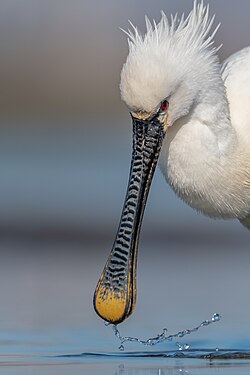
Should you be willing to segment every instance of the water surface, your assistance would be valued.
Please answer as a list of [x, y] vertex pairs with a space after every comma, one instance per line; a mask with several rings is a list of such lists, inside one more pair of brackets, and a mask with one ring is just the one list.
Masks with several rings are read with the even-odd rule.
[[[165, 326], [170, 334], [194, 327], [217, 311], [223, 316], [222, 321], [179, 341], [189, 344], [189, 350], [180, 352], [173, 343], [162, 343], [153, 348], [145, 348], [135, 343], [126, 343], [124, 353], [118, 350], [120, 342], [95, 314], [92, 305], [93, 291], [113, 241], [127, 182], [130, 153], [130, 134], [124, 131], [124, 143], [117, 138], [99, 130], [100, 139], [107, 139], [105, 143], [97, 142], [96, 136], [74, 129], [67, 133], [41, 134], [27, 137], [2, 134], [1, 142], [0, 221], [0, 371], [6, 374], [62, 374], [66, 373], [109, 374], [242, 374], [249, 373], [250, 322], [249, 267], [250, 262], [249, 233], [237, 223], [214, 221], [199, 216], [177, 199], [167, 187], [159, 171], [156, 174], [148, 202], [139, 250], [137, 307], [132, 317], [118, 327], [122, 335], [139, 337], [143, 339], [157, 335]], [[245, 359], [239, 359], [239, 351]]]

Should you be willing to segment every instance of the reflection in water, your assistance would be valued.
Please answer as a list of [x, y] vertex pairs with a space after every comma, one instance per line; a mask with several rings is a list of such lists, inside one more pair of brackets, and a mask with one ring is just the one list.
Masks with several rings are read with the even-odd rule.
[[206, 363], [176, 363], [172, 364], [171, 362], [168, 366], [148, 366], [147, 364], [138, 366], [134, 365], [120, 364], [114, 375], [182, 375], [186, 374], [193, 375], [211, 375], [213, 374], [228, 375], [229, 368], [231, 368], [234, 374], [240, 375], [241, 374], [247, 374], [249, 370], [249, 363], [240, 362], [236, 363], [235, 362], [231, 363], [212, 363], [214, 362]]
[[230, 361], [226, 362], [221, 362], [178, 362], [170, 363], [164, 366], [145, 363], [144, 365], [136, 365], [127, 363], [125, 364], [120, 364], [116, 370], [115, 375], [182, 375], [186, 374], [193, 375], [210, 375], [214, 374], [227, 375], [232, 373], [237, 375], [249, 373], [249, 362], [232, 362]]
[[119, 365], [118, 369], [115, 375], [175, 375], [192, 374], [191, 372], [187, 370], [182, 367], [161, 367], [157, 367], [147, 368], [148, 367], [141, 368], [143, 367], [139, 368], [134, 367], [128, 368], [123, 364]]

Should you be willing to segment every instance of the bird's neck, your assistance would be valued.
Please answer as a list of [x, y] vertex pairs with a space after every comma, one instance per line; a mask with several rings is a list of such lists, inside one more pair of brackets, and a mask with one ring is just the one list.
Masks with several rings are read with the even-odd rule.
[[200, 125], [202, 131], [198, 134], [193, 134], [197, 140], [199, 139], [202, 143], [206, 142], [206, 132], [210, 132], [210, 140], [213, 144], [213, 146], [217, 151], [217, 161], [219, 164], [224, 161], [224, 156], [227, 160], [229, 155], [233, 152], [236, 146], [236, 133], [231, 123], [229, 105], [226, 94], [225, 86], [220, 74], [217, 74], [214, 78], [214, 80], [210, 78], [205, 87], [203, 83], [195, 104], [191, 112], [189, 122], [197, 121]]
[[[229, 106], [226, 94], [224, 83], [220, 75], [218, 73], [214, 79], [210, 79], [206, 84], [201, 85], [193, 104], [188, 115], [183, 117], [178, 120], [167, 130], [165, 147], [174, 166], [181, 159], [183, 167], [187, 172], [189, 164], [193, 171], [190, 175], [195, 173], [194, 165], [198, 166], [204, 161], [209, 165], [217, 164], [217, 167], [224, 164], [234, 152], [237, 145], [237, 138], [235, 130], [231, 124]], [[184, 164], [182, 158], [185, 158], [186, 162]]]
[[[226, 176], [225, 171], [228, 171], [232, 166], [233, 155], [237, 146], [237, 141], [235, 132], [230, 121], [228, 101], [226, 97], [224, 85], [221, 77], [216, 77], [216, 79], [209, 84], [201, 89], [193, 106], [188, 116], [179, 119], [167, 132], [163, 149], [161, 161], [162, 170], [168, 182], [179, 196], [194, 208], [210, 216], [233, 216], [233, 213], [227, 211], [226, 189], [224, 189], [226, 195], [219, 198], [215, 196], [219, 190], [223, 191], [223, 186], [226, 182]], [[216, 199], [221, 206], [217, 207]]]

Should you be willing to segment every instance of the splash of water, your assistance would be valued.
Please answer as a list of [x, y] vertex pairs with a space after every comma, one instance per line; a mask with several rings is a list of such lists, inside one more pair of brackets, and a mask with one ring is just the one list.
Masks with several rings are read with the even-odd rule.
[[[197, 331], [202, 327], [205, 327], [216, 322], [220, 321], [221, 317], [219, 313], [214, 313], [211, 319], [203, 321], [197, 326], [191, 329], [187, 329], [168, 336], [168, 331], [165, 327], [162, 332], [155, 337], [144, 340], [136, 337], [122, 336], [117, 326], [113, 324], [112, 327], [115, 335], [120, 341], [119, 350], [124, 351], [124, 342], [136, 342], [142, 345], [149, 346], [153, 346], [162, 342], [167, 341], [173, 342], [177, 346], [180, 351], [186, 350], [191, 347], [187, 344], [182, 344], [177, 341], [174, 341], [175, 339], [182, 338], [193, 333]], [[105, 325], [110, 325], [110, 322], [105, 322]]]

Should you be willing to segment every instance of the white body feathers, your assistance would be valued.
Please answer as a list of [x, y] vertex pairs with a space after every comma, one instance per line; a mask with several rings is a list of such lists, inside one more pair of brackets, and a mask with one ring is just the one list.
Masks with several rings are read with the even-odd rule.
[[134, 34], [129, 31], [129, 54], [121, 75], [121, 96], [133, 112], [150, 115], [164, 98], [169, 99], [169, 108], [166, 118], [166, 134], [161, 154], [161, 169], [167, 180], [177, 194], [192, 207], [212, 217], [234, 218], [245, 219], [250, 213], [250, 47], [246, 48], [230, 57], [221, 67], [217, 57], [217, 50], [212, 47], [215, 30], [210, 37], [209, 34], [213, 21], [209, 19], [208, 7], [195, 2], [193, 10], [185, 20], [183, 16], [180, 21], [172, 17], [170, 25], [164, 13], [159, 24], [153, 26], [146, 18], [147, 32], [143, 37], [134, 27]]
[[188, 115], [177, 120], [173, 126], [167, 130], [165, 141], [162, 151], [161, 164], [162, 170], [168, 181], [178, 195], [191, 206], [209, 216], [229, 218], [231, 217], [244, 218], [250, 213], [250, 47], [232, 56], [226, 63], [222, 77], [226, 80], [220, 84], [226, 87], [225, 93], [216, 86], [210, 91], [205, 103], [194, 105]]

